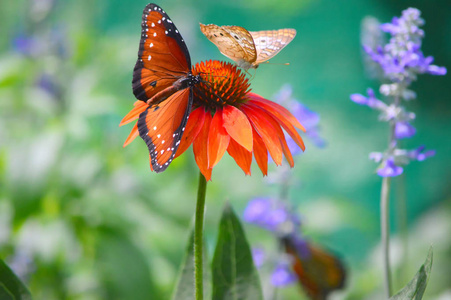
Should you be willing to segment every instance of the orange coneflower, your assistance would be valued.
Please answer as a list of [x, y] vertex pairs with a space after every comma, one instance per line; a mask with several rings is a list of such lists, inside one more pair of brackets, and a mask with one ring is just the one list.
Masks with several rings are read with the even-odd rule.
[[[193, 75], [201, 75], [203, 81], [195, 86], [193, 108], [190, 115], [175, 157], [179, 156], [193, 144], [193, 150], [196, 162], [201, 172], [210, 181], [213, 167], [219, 162], [226, 151], [233, 157], [245, 174], [250, 175], [251, 171], [252, 153], [263, 175], [267, 175], [268, 161], [268, 151], [276, 165], [281, 165], [283, 154], [292, 168], [295, 165], [282, 128], [289, 134], [301, 149], [305, 149], [303, 141], [296, 128], [306, 131], [298, 121], [287, 109], [254, 93], [250, 92], [250, 84], [244, 74], [232, 64], [218, 61], [207, 61], [195, 65], [192, 71]], [[145, 111], [148, 106], [144, 101], [135, 101], [135, 106], [123, 120], [120, 126], [137, 119], [141, 113]], [[124, 147], [139, 135], [136, 123], [125, 142]]]

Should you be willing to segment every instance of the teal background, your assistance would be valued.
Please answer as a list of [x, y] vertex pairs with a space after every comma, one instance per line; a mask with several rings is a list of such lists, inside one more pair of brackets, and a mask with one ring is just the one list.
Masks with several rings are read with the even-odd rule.
[[[139, 138], [123, 150], [122, 145], [132, 126], [118, 127], [120, 120], [131, 108], [134, 101], [130, 83], [139, 41], [142, 10], [147, 1], [48, 1], [55, 6], [39, 21], [36, 1], [0, 2], [0, 257], [12, 264], [22, 253], [25, 258], [25, 280], [36, 299], [168, 299], [173, 287], [194, 212], [198, 170], [191, 150], [176, 160], [165, 173], [150, 173], [146, 146]], [[260, 66], [251, 82], [252, 90], [270, 100], [285, 83], [293, 86], [293, 96], [321, 115], [321, 134], [327, 141], [327, 147], [319, 150], [306, 139], [307, 152], [297, 158], [289, 194], [303, 220], [303, 230], [309, 239], [338, 253], [348, 265], [350, 275], [346, 289], [334, 296], [338, 299], [377, 299], [381, 287], [378, 255], [380, 178], [375, 173], [376, 164], [368, 160], [368, 152], [383, 151], [387, 146], [388, 125], [377, 121], [377, 113], [350, 101], [350, 93], [364, 93], [368, 86], [378, 90], [379, 81], [366, 77], [360, 42], [361, 19], [370, 14], [385, 23], [408, 7], [418, 7], [426, 21], [423, 53], [434, 56], [436, 65], [451, 67], [451, 1], [330, 0], [264, 1], [164, 1], [160, 2], [186, 40], [193, 63], [211, 59], [227, 60], [200, 32], [198, 24], [239, 25], [251, 30], [264, 30], [291, 27], [299, 32], [293, 42], [268, 64]], [[417, 135], [402, 144], [407, 148], [415, 148], [423, 144], [438, 151], [435, 157], [423, 162], [413, 162], [406, 167], [405, 176], [393, 181], [394, 195], [405, 185], [409, 228], [409, 250], [406, 267], [401, 268], [399, 212], [395, 200], [392, 204], [393, 259], [398, 280], [395, 285], [398, 289], [411, 278], [426, 256], [427, 249], [432, 243], [435, 253], [433, 272], [425, 299], [439, 299], [451, 293], [450, 184], [451, 143], [449, 136], [451, 121], [451, 76], [422, 75], [412, 86], [419, 97], [406, 106], [416, 114]], [[211, 256], [215, 242], [220, 211], [228, 200], [240, 215], [249, 199], [258, 196], [278, 196], [281, 187], [269, 184], [254, 165], [248, 178], [228, 155], [215, 168], [207, 190], [206, 235]], [[36, 35], [43, 45], [62, 44], [34, 56], [20, 55], [13, 47], [13, 39], [22, 34]], [[245, 229], [252, 244], [276, 248], [274, 238], [260, 229], [247, 225]], [[36, 81], [43, 72], [52, 76], [59, 90], [56, 96], [37, 88]], [[295, 286], [280, 292], [280, 299], [303, 297]], [[289, 66], [277, 65], [289, 61]]]

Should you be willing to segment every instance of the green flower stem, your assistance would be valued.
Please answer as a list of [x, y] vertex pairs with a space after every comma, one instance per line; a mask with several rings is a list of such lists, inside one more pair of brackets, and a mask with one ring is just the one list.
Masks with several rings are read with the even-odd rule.
[[205, 205], [206, 187], [207, 183], [205, 178], [200, 172], [199, 177], [198, 194], [197, 199], [195, 221], [194, 244], [194, 264], [195, 286], [195, 300], [203, 300], [203, 231], [204, 217]]
[[380, 204], [381, 214], [381, 240], [383, 251], [383, 255], [384, 279], [384, 285], [385, 293], [388, 299], [391, 295], [391, 273], [390, 269], [389, 246], [389, 230], [390, 226], [389, 219], [389, 204], [390, 182], [390, 177], [384, 177], [382, 181], [381, 200]]

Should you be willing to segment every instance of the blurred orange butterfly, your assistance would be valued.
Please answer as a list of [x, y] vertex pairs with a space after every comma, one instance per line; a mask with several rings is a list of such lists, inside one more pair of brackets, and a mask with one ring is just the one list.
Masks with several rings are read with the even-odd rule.
[[315, 300], [326, 300], [329, 293], [334, 290], [343, 288], [346, 277], [346, 272], [342, 263], [337, 257], [316, 246], [314, 246], [309, 243], [305, 243], [307, 253], [301, 253], [295, 245], [293, 240], [289, 237], [285, 237], [281, 239], [285, 247], [285, 251], [292, 256], [293, 260], [292, 267], [296, 274], [302, 287], [306, 292], [310, 299]]
[[200, 28], [203, 34], [212, 42], [216, 45], [222, 54], [235, 61], [237, 65], [245, 70], [252, 68], [256, 69], [262, 63], [272, 58], [294, 39], [296, 33], [296, 29], [286, 29], [250, 32], [244, 28], [239, 26], [220, 26], [213, 24], [205, 25], [200, 23]]

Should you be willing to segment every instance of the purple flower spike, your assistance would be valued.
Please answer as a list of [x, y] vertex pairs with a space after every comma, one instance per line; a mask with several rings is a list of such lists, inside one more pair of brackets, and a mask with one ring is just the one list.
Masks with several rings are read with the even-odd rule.
[[382, 177], [394, 177], [398, 176], [403, 173], [403, 168], [399, 166], [395, 165], [393, 158], [389, 158], [382, 163], [381, 167], [377, 170], [377, 174]]
[[395, 137], [398, 139], [410, 138], [416, 134], [416, 129], [408, 122], [397, 122], [395, 125]]
[[296, 282], [297, 278], [295, 274], [293, 274], [289, 267], [286, 263], [282, 263], [278, 265], [277, 265], [271, 276], [271, 283], [275, 286], [286, 286]]

